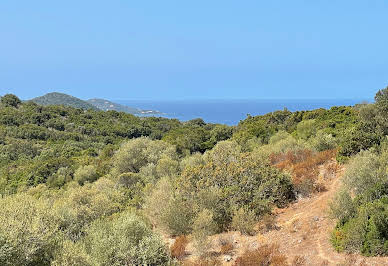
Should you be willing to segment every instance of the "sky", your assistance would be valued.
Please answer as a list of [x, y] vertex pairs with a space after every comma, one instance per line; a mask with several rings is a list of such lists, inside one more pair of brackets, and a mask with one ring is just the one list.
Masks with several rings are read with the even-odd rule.
[[243, 0], [239, 1], [219, 0], [174, 1], [86, 0], [47, 1], [35, 0], [1, 0], [0, 5], [0, 94], [13, 93], [25, 100], [54, 90], [83, 98], [173, 100], [178, 99], [320, 99], [346, 98], [371, 99], [377, 90], [388, 87], [388, 0], [382, 0], [305, 0], [281, 1]]

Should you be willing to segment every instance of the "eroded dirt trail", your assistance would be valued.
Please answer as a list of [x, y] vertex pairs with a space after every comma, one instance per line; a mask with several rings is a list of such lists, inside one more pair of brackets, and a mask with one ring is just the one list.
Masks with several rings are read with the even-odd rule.
[[[342, 253], [337, 253], [332, 246], [330, 242], [330, 234], [335, 225], [335, 221], [328, 217], [328, 213], [329, 203], [334, 196], [341, 185], [341, 178], [343, 170], [340, 170], [335, 177], [325, 183], [327, 190], [316, 195], [311, 198], [302, 199], [288, 207], [284, 209], [279, 209], [275, 211], [277, 215], [276, 223], [279, 230], [273, 230], [267, 233], [260, 234], [256, 239], [259, 241], [259, 245], [263, 243], [278, 243], [281, 251], [288, 257], [291, 263], [295, 256], [303, 256], [305, 260], [305, 265], [388, 265], [388, 257], [382, 258], [367, 258], [357, 255], [350, 256]], [[244, 237], [240, 237], [242, 242]]]
[[[330, 242], [330, 235], [335, 225], [335, 221], [329, 218], [328, 213], [329, 203], [341, 186], [341, 177], [344, 169], [340, 169], [335, 176], [325, 181], [326, 191], [318, 193], [310, 198], [303, 198], [287, 207], [287, 208], [275, 210], [277, 230], [273, 230], [253, 236], [244, 236], [237, 232], [231, 232], [218, 235], [212, 236], [214, 247], [216, 254], [219, 249], [218, 243], [220, 238], [231, 238], [234, 244], [233, 256], [218, 255], [223, 265], [233, 265], [236, 258], [242, 254], [247, 249], [254, 249], [261, 245], [274, 243], [278, 244], [281, 252], [288, 257], [290, 265], [296, 256], [303, 257], [305, 262], [303, 265], [377, 265], [388, 265], [388, 257], [375, 257], [369, 258], [358, 255], [348, 255], [336, 252]], [[191, 261], [195, 259], [193, 246], [189, 244], [187, 248], [188, 254], [184, 261]]]

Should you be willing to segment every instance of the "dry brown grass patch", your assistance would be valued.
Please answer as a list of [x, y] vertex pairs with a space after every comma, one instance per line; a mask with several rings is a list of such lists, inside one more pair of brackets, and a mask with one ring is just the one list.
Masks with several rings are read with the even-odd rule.
[[237, 259], [234, 265], [237, 266], [249, 266], [253, 265], [262, 266], [274, 265], [283, 266], [287, 265], [287, 257], [280, 253], [279, 246], [275, 244], [269, 245], [264, 245], [254, 250], [249, 250], [245, 251], [243, 255]]
[[182, 235], [183, 236], [178, 236], [173, 244], [170, 249], [171, 255], [174, 258], [181, 259], [184, 255], [185, 257], [185, 250], [188, 243], [188, 240], [186, 236]]

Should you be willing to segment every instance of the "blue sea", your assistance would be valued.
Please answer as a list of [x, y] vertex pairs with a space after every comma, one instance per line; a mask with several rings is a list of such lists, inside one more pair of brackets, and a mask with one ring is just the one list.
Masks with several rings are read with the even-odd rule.
[[329, 108], [333, 106], [352, 106], [363, 101], [359, 99], [342, 99], [314, 100], [277, 100], [181, 100], [167, 101], [163, 100], [159, 101], [153, 100], [115, 100], [115, 102], [125, 105], [141, 109], [152, 110], [156, 110], [162, 112], [161, 117], [174, 118], [184, 121], [190, 120], [196, 118], [202, 118], [205, 122], [212, 123], [218, 123], [230, 125], [237, 125], [239, 121], [245, 119], [249, 113], [251, 116], [261, 115], [278, 110], [282, 110], [286, 108], [291, 111], [306, 110], [311, 110], [321, 108]]

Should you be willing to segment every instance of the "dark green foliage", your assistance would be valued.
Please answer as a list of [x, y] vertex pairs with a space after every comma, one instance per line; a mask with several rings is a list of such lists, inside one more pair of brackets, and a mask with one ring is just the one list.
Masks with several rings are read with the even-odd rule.
[[[217, 141], [231, 137], [231, 128], [226, 126], [207, 124], [202, 121], [194, 121], [182, 123], [175, 119], [171, 119], [152, 117], [137, 117], [133, 115], [114, 111], [103, 112], [91, 110], [85, 111], [70, 107], [53, 105], [41, 106], [31, 102], [20, 103], [12, 95], [1, 99], [8, 104], [1, 103], [0, 111], [0, 194], [14, 193], [20, 186], [28, 186], [48, 182], [51, 187], [61, 187], [73, 179], [74, 172], [80, 167], [88, 165], [94, 165], [98, 176], [102, 176], [110, 172], [112, 164], [111, 160], [120, 143], [129, 139], [147, 136], [151, 139], [160, 139], [164, 137], [168, 141], [178, 145], [181, 151], [204, 151], [214, 146]], [[67, 174], [57, 172], [61, 168], [67, 168]], [[185, 139], [186, 131], [190, 137]]]
[[331, 208], [333, 216], [338, 219], [337, 227], [334, 231], [332, 237], [332, 241], [336, 249], [340, 251], [359, 252], [367, 256], [384, 255], [388, 255], [388, 180], [386, 171], [388, 164], [386, 159], [388, 154], [384, 147], [381, 153], [377, 154], [369, 151], [360, 153], [351, 160], [343, 178], [344, 188], [336, 197], [333, 202]]
[[95, 110], [99, 110], [98, 108], [91, 104], [87, 102], [72, 96], [66, 94], [55, 92], [51, 93], [49, 93], [43, 96], [37, 97], [31, 100], [33, 102], [37, 104], [46, 106], [47, 105], [61, 105], [88, 110], [89, 109]]
[[111, 110], [119, 112], [123, 112], [131, 114], [142, 114], [146, 113], [147, 115], [152, 114], [159, 114], [159, 112], [150, 110], [146, 111], [131, 107], [130, 107], [112, 102], [104, 99], [90, 99], [86, 101], [100, 110], [107, 111]]
[[[242, 145], [246, 149], [251, 149], [247, 143], [252, 140], [256, 139], [265, 144], [269, 141], [270, 137], [279, 131], [285, 131], [294, 135], [299, 138], [306, 139], [314, 137], [316, 132], [320, 131], [331, 136], [339, 143], [346, 143], [349, 137], [344, 134], [347, 130], [351, 130], [358, 125], [359, 121], [357, 110], [351, 107], [339, 106], [341, 107], [333, 107], [329, 110], [323, 109], [319, 109], [311, 111], [303, 111], [291, 112], [287, 110], [273, 112], [262, 116], [249, 116], [244, 120], [240, 122], [232, 138]], [[346, 153], [345, 155], [349, 154], [348, 147]]]
[[369, 256], [384, 255], [388, 255], [388, 197], [386, 196], [382, 198], [359, 206], [357, 214], [343, 225], [338, 226], [334, 232], [332, 237], [332, 241], [337, 250], [342, 251], [344, 250], [352, 252], [361, 251], [362, 254]]
[[188, 167], [182, 174], [181, 178], [178, 180], [176, 200], [187, 202], [199, 209], [210, 209], [213, 213], [213, 218], [217, 225], [219, 231], [224, 230], [230, 226], [234, 210], [239, 209], [243, 207], [252, 210], [256, 217], [260, 217], [271, 210], [271, 205], [283, 206], [294, 198], [293, 187], [289, 176], [268, 165], [267, 163], [256, 160], [249, 154], [233, 154], [233, 150], [226, 151], [231, 155], [230, 160], [223, 156], [223, 160], [217, 159], [221, 151], [217, 150], [208, 157], [208, 162], [204, 165], [193, 167]]
[[[352, 170], [344, 178], [345, 188], [333, 204], [332, 213], [339, 221], [333, 240], [338, 250], [360, 251], [367, 255], [387, 254], [387, 197], [388, 193], [387, 168], [388, 157], [385, 136], [388, 131], [387, 91], [383, 90], [376, 95], [376, 104], [294, 112], [285, 110], [248, 118], [235, 127], [205, 123], [201, 118], [181, 123], [177, 120], [153, 117], [138, 117], [123, 112], [94, 110], [73, 98], [58, 94], [48, 95], [75, 107], [52, 105], [44, 106], [31, 102], [22, 102], [10, 94], [1, 99], [0, 116], [0, 265], [123, 265], [136, 264], [161, 265], [170, 263], [169, 255], [159, 236], [153, 232], [145, 214], [156, 227], [161, 226], [173, 235], [193, 234], [198, 254], [207, 253], [210, 234], [232, 229], [253, 235], [256, 222], [269, 214], [274, 206], [283, 207], [295, 198], [295, 182], [286, 172], [271, 165], [270, 158], [297, 155], [297, 151], [313, 152], [340, 148], [340, 156], [347, 157], [374, 146], [374, 152], [358, 154]], [[48, 98], [43, 98], [41, 104], [51, 104]]]
[[348, 129], [347, 133], [342, 142], [341, 148], [338, 155], [345, 156], [353, 155], [362, 150], [377, 146], [384, 140], [386, 135], [388, 135], [388, 87], [379, 91], [378, 91], [375, 97], [375, 104], [364, 104], [359, 107], [359, 122], [354, 129]]
[[16, 96], [12, 94], [7, 94], [3, 96], [2, 96], [0, 100], [1, 104], [6, 107], [18, 107], [18, 106], [21, 102], [21, 100]]
[[162, 139], [167, 142], [176, 146], [177, 150], [180, 154], [187, 154], [197, 152], [203, 152], [210, 148], [214, 145], [208, 143], [210, 136], [208, 131], [201, 126], [190, 126], [186, 125], [183, 127], [172, 130], [166, 134]]

